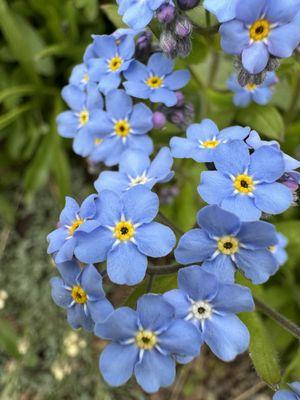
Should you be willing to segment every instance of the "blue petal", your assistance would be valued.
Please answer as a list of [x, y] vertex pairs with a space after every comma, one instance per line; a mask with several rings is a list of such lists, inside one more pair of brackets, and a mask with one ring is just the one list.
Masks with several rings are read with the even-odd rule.
[[132, 110], [133, 105], [131, 97], [124, 92], [126, 91], [120, 90], [112, 90], [106, 97], [106, 108], [111, 117], [117, 120], [121, 119], [125, 119]]
[[99, 176], [97, 180], [94, 183], [96, 190], [100, 193], [104, 190], [114, 191], [115, 193], [120, 194], [128, 188], [130, 182], [129, 181], [128, 176], [123, 173], [112, 171], [103, 171]]
[[215, 154], [214, 161], [216, 168], [224, 173], [230, 174], [234, 176], [244, 173], [248, 167], [250, 162], [250, 158], [249, 151], [247, 146], [242, 140], [236, 140], [231, 142], [223, 144], [223, 145], [216, 148]]
[[83, 305], [77, 304], [76, 304], [69, 308], [67, 314], [67, 318], [68, 322], [73, 329], [77, 329], [81, 327], [90, 332], [93, 331], [94, 327], [94, 322], [89, 314], [87, 315], [85, 312]]
[[232, 181], [220, 172], [216, 171], [205, 171], [201, 173], [201, 181], [198, 187], [198, 192], [203, 199], [205, 201], [209, 204], [220, 204], [226, 197], [230, 196], [233, 192], [233, 188]]
[[165, 179], [169, 174], [171, 170], [173, 163], [173, 159], [170, 151], [168, 147], [162, 147], [156, 156], [153, 160], [149, 168], [148, 172], [148, 176], [157, 179], [159, 182], [163, 180], [165, 183]]
[[[134, 178], [139, 176], [143, 174], [148, 168], [150, 164], [150, 160], [148, 156], [143, 152], [139, 150], [128, 150], [124, 152], [120, 160], [119, 167], [119, 171], [129, 176]], [[128, 182], [128, 177], [127, 180]]]
[[188, 297], [188, 295], [184, 292], [178, 289], [174, 289], [163, 294], [164, 299], [174, 307], [175, 313], [176, 318], [184, 319], [189, 313], [190, 308], [191, 306], [191, 302]]
[[217, 294], [219, 287], [218, 281], [216, 277], [212, 274], [205, 271], [198, 266], [193, 266], [181, 269], [178, 273], [178, 285], [180, 289], [188, 294], [190, 298], [196, 301], [202, 300], [205, 301], [211, 301]]
[[65, 206], [60, 215], [60, 220], [61, 224], [66, 225], [71, 225], [74, 221], [79, 211], [79, 206], [77, 202], [72, 198], [67, 196], [65, 200], [66, 200]]
[[295, 49], [299, 43], [300, 39], [299, 26], [299, 22], [300, 18], [286, 25], [279, 26], [271, 30], [270, 35], [268, 39], [269, 45], [268, 43], [268, 48], [271, 54], [275, 56], [283, 58], [290, 57]]
[[101, 299], [105, 297], [105, 294], [102, 285], [102, 277], [101, 275], [94, 266], [90, 264], [84, 267], [81, 274], [79, 278], [81, 286], [87, 294], [90, 300], [97, 300]]
[[78, 129], [79, 123], [78, 118], [73, 111], [67, 111], [60, 113], [57, 117], [56, 121], [58, 126], [57, 129], [58, 129], [58, 133], [63, 137], [68, 138], [73, 138], [75, 135]]
[[97, 35], [94, 37], [93, 50], [97, 56], [104, 57], [107, 59], [114, 57], [117, 52], [117, 48], [115, 39], [113, 36], [109, 35]]
[[191, 158], [198, 162], [201, 162], [202, 158], [201, 157], [202, 153], [198, 143], [194, 141], [187, 139], [179, 137], [172, 137], [170, 143], [171, 150], [173, 158]]
[[176, 90], [180, 89], [186, 85], [190, 79], [190, 72], [187, 70], [177, 70], [172, 73], [165, 78], [164, 83], [167, 88], [171, 90]]
[[167, 75], [171, 73], [174, 67], [174, 62], [170, 59], [165, 56], [162, 52], [157, 52], [159, 53], [154, 53], [150, 58], [148, 62], [148, 68], [154, 75], [158, 75], [160, 77]]
[[276, 23], [276, 24], [279, 22], [283, 23], [287, 23], [291, 21], [295, 16], [298, 13], [300, 5], [300, 1], [298, 0], [285, 0], [284, 4], [281, 0], [272, 0], [272, 3], [268, 6], [266, 15], [269, 22]]
[[171, 252], [174, 247], [176, 243], [176, 238], [172, 230], [168, 227], [156, 222], [151, 223], [142, 225], [141, 227], [137, 228], [135, 236], [136, 243], [138, 248], [140, 252], [148, 256], [156, 258], [165, 256]]
[[51, 291], [52, 298], [56, 305], [57, 305], [63, 308], [67, 308], [71, 304], [72, 300], [70, 293], [70, 292], [65, 289], [65, 287], [64, 283], [62, 279], [58, 277], [55, 277], [50, 280], [52, 290]]
[[77, 245], [74, 252], [76, 257], [82, 262], [87, 263], [95, 263], [102, 262], [107, 259], [107, 255], [113, 244], [115, 240], [111, 231], [105, 228], [100, 227], [89, 233], [78, 232], [77, 239]]
[[258, 249], [254, 251], [245, 249], [241, 249], [235, 256], [239, 267], [247, 278], [251, 280], [255, 284], [261, 284], [267, 281], [271, 275], [273, 275], [278, 270], [278, 265], [276, 260], [269, 250]]
[[133, 243], [129, 242], [117, 244], [108, 254], [107, 259], [107, 272], [109, 277], [112, 282], [122, 285], [125, 284], [131, 286], [140, 283], [144, 279], [147, 267], [147, 257], [140, 253], [137, 248]]
[[138, 360], [138, 355], [139, 349], [134, 345], [123, 345], [116, 343], [111, 343], [102, 351], [99, 362], [99, 369], [107, 383], [112, 386], [116, 387], [120, 386], [124, 384], [129, 380], [133, 373], [135, 364]]
[[234, 281], [235, 274], [236, 270], [235, 266], [229, 255], [220, 254], [212, 260], [207, 260], [203, 263], [201, 267], [203, 270], [215, 275], [218, 279], [220, 281], [226, 283], [233, 283]]
[[252, 222], [242, 223], [240, 231], [237, 236], [241, 243], [251, 249], [264, 248], [278, 244], [277, 243], [277, 235], [275, 227], [271, 224], [267, 222], [261, 221], [256, 221]]
[[221, 46], [224, 51], [229, 54], [240, 55], [245, 47], [249, 44], [249, 34], [248, 30], [242, 22], [237, 20], [235, 20], [222, 24], [219, 31], [221, 35]]
[[268, 104], [271, 99], [273, 95], [273, 91], [268, 88], [265, 88], [261, 87], [262, 88], [258, 88], [253, 94], [253, 99], [257, 104], [264, 105]]
[[242, 140], [246, 138], [249, 134], [250, 132], [250, 128], [248, 127], [235, 126], [231, 126], [231, 127], [226, 128], [221, 131], [220, 132], [218, 139], [227, 140]]
[[73, 85], [68, 85], [63, 88], [62, 93], [62, 97], [64, 100], [72, 110], [74, 110], [78, 112], [82, 110], [84, 108], [85, 100], [86, 97], [83, 91], [77, 87]]
[[112, 304], [105, 298], [101, 300], [91, 301], [89, 300], [87, 303], [87, 307], [90, 314], [92, 318], [95, 323], [103, 321], [114, 311]]
[[64, 243], [66, 239], [69, 235], [68, 229], [64, 227], [60, 227], [52, 232], [47, 236], [47, 240], [49, 244], [47, 251], [48, 255], [58, 251]]
[[162, 295], [154, 294], [146, 294], [139, 298], [137, 302], [137, 311], [140, 323], [143, 329], [149, 329], [147, 330], [157, 331], [168, 327], [175, 315], [175, 311], [173, 307], [164, 299]]
[[246, 90], [243, 90], [238, 93], [235, 94], [233, 101], [236, 106], [239, 107], [243, 108], [246, 107], [251, 103], [252, 99], [251, 93]]
[[175, 379], [176, 373], [175, 365], [175, 361], [173, 357], [169, 356], [165, 356], [160, 353], [155, 349], [154, 350], [145, 352], [141, 361], [136, 364], [134, 372], [138, 383], [147, 393], [154, 393], [158, 391], [160, 387], [167, 387], [171, 385]]
[[63, 263], [72, 259], [74, 254], [74, 251], [76, 243], [74, 238], [71, 238], [67, 239], [59, 250], [55, 257], [55, 262], [58, 263]]
[[174, 92], [166, 88], [159, 88], [151, 91], [149, 97], [151, 102], [158, 103], [162, 103], [169, 107], [175, 106], [177, 102], [177, 98]]
[[204, 229], [212, 236], [221, 237], [227, 235], [236, 235], [240, 229], [241, 225], [240, 220], [233, 214], [226, 211], [215, 205], [207, 206], [199, 211], [197, 215], [197, 221], [199, 225]]
[[123, 16], [123, 22], [127, 25], [136, 30], [141, 29], [145, 27], [149, 24], [153, 17], [153, 12], [150, 8], [147, 2], [142, 1], [144, 2], [140, 2], [136, 3], [127, 9]]
[[105, 94], [106, 95], [111, 91], [118, 88], [121, 82], [121, 77], [119, 73], [117, 73], [113, 72], [105, 75], [102, 77], [99, 83], [99, 90]]
[[258, 220], [261, 216], [261, 211], [256, 206], [254, 202], [253, 198], [245, 195], [240, 195], [238, 194], [233, 196], [229, 197], [221, 202], [221, 207], [228, 211], [232, 212], [239, 217], [241, 221], [253, 221]]
[[147, 78], [149, 76], [149, 72], [147, 67], [145, 65], [138, 61], [133, 61], [135, 62], [132, 62], [128, 70], [124, 72], [124, 75], [127, 80], [132, 81], [139, 81], [144, 82]]
[[199, 140], [204, 141], [211, 140], [219, 135], [219, 130], [217, 126], [212, 120], [208, 119], [203, 119], [200, 124], [192, 124], [188, 127], [187, 132], [187, 138], [198, 142]]
[[108, 113], [101, 110], [98, 110], [98, 111], [94, 116], [93, 120], [90, 121], [89, 127], [91, 131], [97, 135], [97, 137], [105, 137], [105, 136], [114, 132], [114, 124], [112, 120], [109, 116]]
[[125, 341], [133, 338], [138, 330], [137, 315], [136, 311], [128, 307], [122, 307], [117, 309], [111, 314], [108, 317], [105, 321], [98, 322], [95, 327], [95, 334], [99, 337], [103, 339], [111, 340], [116, 341]]
[[90, 111], [95, 110], [93, 109], [99, 110], [103, 109], [103, 105], [104, 105], [102, 96], [98, 89], [98, 85], [94, 83], [88, 83], [86, 91], [87, 95], [86, 104], [87, 109]]
[[250, 159], [249, 174], [253, 176], [255, 180], [271, 183], [279, 179], [284, 173], [284, 161], [283, 156], [281, 151], [276, 148], [272, 146], [262, 146], [255, 151], [251, 156]]
[[245, 69], [251, 74], [257, 74], [263, 71], [267, 65], [270, 56], [267, 47], [263, 41], [255, 41], [248, 47], [243, 50], [242, 55], [242, 62]]
[[150, 88], [144, 83], [136, 81], [126, 81], [128, 82], [124, 82], [123, 85], [124, 86], [127, 93], [128, 94], [134, 97], [136, 97], [142, 99], [148, 99], [151, 92]]
[[96, 218], [99, 220], [102, 225], [107, 226], [113, 226], [120, 221], [122, 212], [122, 203], [120, 197], [112, 191], [104, 190], [100, 194], [96, 204], [97, 210], [97, 214]]
[[272, 214], [279, 214], [285, 211], [291, 206], [293, 199], [292, 193], [286, 186], [279, 183], [273, 183], [271, 184], [263, 184], [257, 185], [255, 192], [255, 199], [254, 197], [255, 204], [259, 209], [267, 213]]
[[130, 118], [130, 124], [133, 131], [132, 133], [135, 134], [144, 134], [150, 131], [153, 127], [153, 114], [149, 107], [148, 108], [145, 104], [139, 103], [140, 104], [136, 104], [133, 108], [133, 111]]
[[255, 307], [251, 292], [249, 288], [234, 284], [221, 284], [217, 295], [213, 301], [213, 308], [219, 312], [224, 313], [236, 313], [249, 311], [253, 311]]
[[249, 333], [246, 327], [236, 316], [231, 314], [225, 315], [221, 315], [213, 314], [212, 318], [206, 320], [205, 323], [203, 333], [203, 339], [217, 357], [224, 361], [232, 361], [237, 355], [246, 351], [249, 345], [250, 337]]
[[186, 233], [180, 238], [179, 243], [177, 247], [174, 252], [176, 260], [180, 263], [185, 264], [190, 264], [196, 262], [200, 262], [205, 260], [211, 257], [215, 251], [217, 247], [216, 240], [212, 240], [204, 230], [200, 229], [193, 229]]
[[102, 78], [108, 73], [108, 65], [106, 60], [104, 59], [93, 58], [88, 61], [88, 72], [90, 81], [97, 83], [99, 83]]
[[131, 220], [134, 223], [138, 223], [142, 224], [151, 222], [156, 216], [158, 212], [159, 204], [159, 200], [156, 194], [151, 192], [143, 186], [136, 186], [129, 191], [124, 194], [122, 198], [124, 205], [124, 213], [126, 218]]
[[251, 24], [260, 18], [263, 14], [266, 9], [266, 5], [268, 4], [268, 1], [264, 0], [242, 0], [244, 1], [238, 3], [236, 9], [236, 15], [238, 19], [243, 21], [247, 23], [247, 24]]
[[126, 35], [128, 36], [123, 37], [120, 44], [119, 45], [119, 53], [123, 58], [127, 60], [133, 57], [135, 50], [135, 44], [134, 37], [130, 35]]
[[296, 394], [300, 395], [300, 382], [292, 382], [294, 383], [290, 383], [289, 386]]
[[73, 144], [73, 149], [75, 153], [82, 156], [83, 157], [87, 157], [92, 151], [94, 147], [94, 138], [93, 136], [89, 134], [87, 126], [81, 128], [78, 132], [74, 139]]
[[217, 16], [218, 20], [221, 22], [223, 22], [231, 20], [235, 17], [236, 13], [236, 7], [238, 0], [205, 0], [203, 4], [204, 8], [212, 13]]
[[135, 150], [140, 150], [144, 152], [145, 154], [150, 155], [153, 151], [153, 142], [151, 138], [147, 135], [130, 135], [128, 139], [128, 148]]
[[76, 283], [78, 276], [81, 271], [81, 267], [80, 269], [79, 264], [74, 258], [73, 260], [62, 263], [57, 264], [57, 268], [59, 271], [62, 277], [64, 282], [67, 286], [71, 287]]
[[276, 392], [273, 398], [273, 400], [298, 400], [298, 397], [293, 393], [287, 390], [280, 390]]

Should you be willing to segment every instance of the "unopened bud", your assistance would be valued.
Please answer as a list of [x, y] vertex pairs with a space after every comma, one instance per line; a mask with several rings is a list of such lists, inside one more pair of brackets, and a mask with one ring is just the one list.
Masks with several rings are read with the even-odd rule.
[[177, 0], [177, 3], [180, 9], [185, 10], [189, 10], [194, 8], [198, 6], [200, 2], [200, 0]]
[[176, 98], [177, 96], [177, 101], [176, 105], [177, 107], [181, 107], [183, 106], [185, 101], [185, 97], [183, 93], [179, 91], [177, 91], [176, 93], [175, 91]]
[[173, 5], [169, 4], [162, 4], [156, 13], [156, 16], [159, 22], [164, 23], [170, 23], [174, 20], [175, 14], [175, 8]]
[[192, 24], [190, 20], [187, 17], [177, 18], [175, 25], [175, 31], [176, 35], [182, 38], [184, 38], [190, 35], [192, 31]]
[[163, 31], [160, 37], [160, 46], [164, 53], [168, 56], [172, 58], [176, 57], [177, 55], [177, 41], [176, 39], [170, 31], [169, 30], [167, 31]]
[[161, 129], [166, 125], [167, 121], [166, 116], [161, 112], [157, 111], [153, 113], [153, 125], [154, 129]]
[[190, 53], [192, 49], [192, 44], [189, 36], [185, 38], [183, 38], [177, 42], [177, 54], [181, 57], [187, 57]]

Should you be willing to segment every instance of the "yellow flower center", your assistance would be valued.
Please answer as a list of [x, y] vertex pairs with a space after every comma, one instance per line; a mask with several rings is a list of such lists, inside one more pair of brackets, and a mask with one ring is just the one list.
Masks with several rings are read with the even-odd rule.
[[223, 254], [227, 255], [231, 255], [235, 253], [239, 250], [239, 241], [235, 238], [231, 236], [224, 236], [218, 240], [217, 247], [218, 245], [218, 250]]
[[249, 30], [250, 36], [251, 39], [255, 41], [261, 41], [269, 36], [270, 31], [271, 27], [270, 23], [265, 19], [261, 19], [259, 20], [258, 20], [252, 24]]
[[121, 137], [126, 137], [130, 132], [131, 128], [129, 123], [125, 120], [120, 120], [115, 123], [115, 133]]
[[203, 148], [204, 147], [210, 149], [212, 149], [218, 146], [220, 142], [221, 141], [215, 140], [208, 140], [202, 143]]
[[77, 285], [72, 288], [71, 297], [72, 295], [73, 300], [79, 304], [83, 304], [86, 303], [87, 299], [87, 295], [85, 291], [80, 287], [82, 286]]
[[138, 176], [138, 177], [131, 179], [130, 185], [133, 186], [134, 186], [147, 183], [148, 181], [148, 177], [146, 176]]
[[252, 91], [256, 89], [257, 87], [257, 85], [256, 84], [252, 84], [250, 83], [245, 86], [245, 87], [248, 91]]
[[236, 190], [241, 193], [244, 194], [248, 194], [253, 192], [254, 188], [254, 184], [253, 179], [249, 176], [245, 174], [241, 174], [236, 177], [233, 184]]
[[269, 246], [268, 249], [273, 253], [276, 251], [277, 247], [276, 245], [272, 245], [274, 246]]
[[133, 225], [130, 221], [121, 221], [117, 223], [114, 229], [114, 235], [118, 240], [123, 241], [127, 241], [131, 239], [134, 235], [135, 233], [135, 229]]
[[79, 119], [80, 123], [81, 126], [85, 125], [89, 120], [89, 112], [86, 110], [82, 110], [79, 115]]
[[163, 78], [162, 78], [158, 76], [152, 76], [147, 79], [146, 83], [150, 88], [155, 89], [160, 88], [163, 84]]
[[151, 331], [147, 330], [142, 330], [138, 332], [135, 338], [136, 345], [141, 349], [146, 350], [150, 350], [156, 345], [157, 341], [157, 337], [155, 333]]
[[116, 57], [111, 58], [108, 63], [110, 72], [111, 71], [114, 72], [118, 71], [121, 67], [123, 63], [123, 59], [119, 56], [114, 56]]
[[99, 138], [97, 138], [94, 140], [94, 144], [97, 146], [99, 146], [103, 141], [103, 139]]
[[86, 75], [85, 73], [82, 79], [83, 84], [84, 83], [88, 83], [89, 81], [89, 76], [86, 72]]
[[70, 236], [73, 236], [74, 233], [78, 228], [79, 227], [84, 223], [84, 219], [78, 219], [74, 221], [73, 221], [72, 225], [69, 228], [69, 232]]

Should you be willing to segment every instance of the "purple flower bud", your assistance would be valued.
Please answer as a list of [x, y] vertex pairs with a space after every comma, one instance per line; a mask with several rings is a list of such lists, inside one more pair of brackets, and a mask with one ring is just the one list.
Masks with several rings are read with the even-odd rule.
[[151, 52], [152, 46], [152, 33], [148, 31], [145, 31], [140, 34], [137, 40], [136, 45], [136, 52], [135, 54], [136, 58], [142, 60], [142, 61], [147, 60]]
[[185, 116], [183, 112], [179, 110], [177, 110], [172, 114], [170, 120], [171, 118], [172, 123], [179, 125], [184, 124], [185, 122]]
[[181, 107], [183, 106], [185, 101], [185, 97], [183, 93], [179, 91], [177, 91], [176, 93], [175, 91], [176, 98], [177, 96], [177, 101], [176, 105], [177, 107]]
[[156, 13], [156, 16], [159, 22], [164, 23], [170, 23], [174, 20], [175, 14], [175, 8], [173, 5], [164, 3], [166, 4], [162, 4]]
[[160, 37], [160, 46], [164, 53], [168, 56], [172, 58], [176, 57], [177, 55], [177, 41], [176, 39], [170, 31], [163, 31]]
[[181, 8], [183, 10], [189, 10], [194, 8], [198, 6], [200, 2], [200, 0], [177, 0], [177, 3], [180, 9]]
[[175, 25], [175, 32], [179, 37], [184, 38], [190, 35], [192, 31], [192, 24], [188, 18], [178, 18]]
[[153, 113], [153, 125], [154, 129], [161, 129], [165, 126], [167, 121], [166, 116], [161, 112], [157, 111]]

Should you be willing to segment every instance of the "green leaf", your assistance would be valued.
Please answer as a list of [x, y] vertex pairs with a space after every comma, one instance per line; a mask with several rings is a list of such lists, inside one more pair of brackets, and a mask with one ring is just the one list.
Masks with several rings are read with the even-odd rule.
[[240, 110], [237, 114], [236, 119], [239, 123], [243, 125], [247, 125], [254, 129], [259, 133], [269, 138], [273, 139], [282, 140], [284, 136], [284, 132], [285, 130], [283, 118], [276, 108], [272, 106], [261, 106], [252, 104], [250, 107]]
[[101, 5], [100, 8], [108, 18], [114, 25], [116, 28], [125, 27], [125, 25], [122, 20], [122, 18], [118, 13], [118, 6], [114, 4], [107, 4], [105, 5]]
[[[0, 116], [0, 130], [11, 124], [14, 121], [22, 114], [34, 108], [34, 104], [32, 103], [27, 103], [15, 108]], [[1, 137], [1, 133], [0, 135]]]
[[251, 313], [244, 313], [239, 316], [247, 326], [251, 335], [249, 353], [257, 373], [267, 384], [274, 386], [281, 382], [281, 374], [276, 352], [272, 342], [272, 338], [266, 328], [261, 318], [257, 312], [253, 312]]
[[18, 338], [14, 330], [10, 324], [5, 320], [1, 318], [0, 323], [0, 348], [2, 349], [11, 356], [14, 357], [19, 358], [20, 354], [18, 350], [17, 341], [18, 343]]

